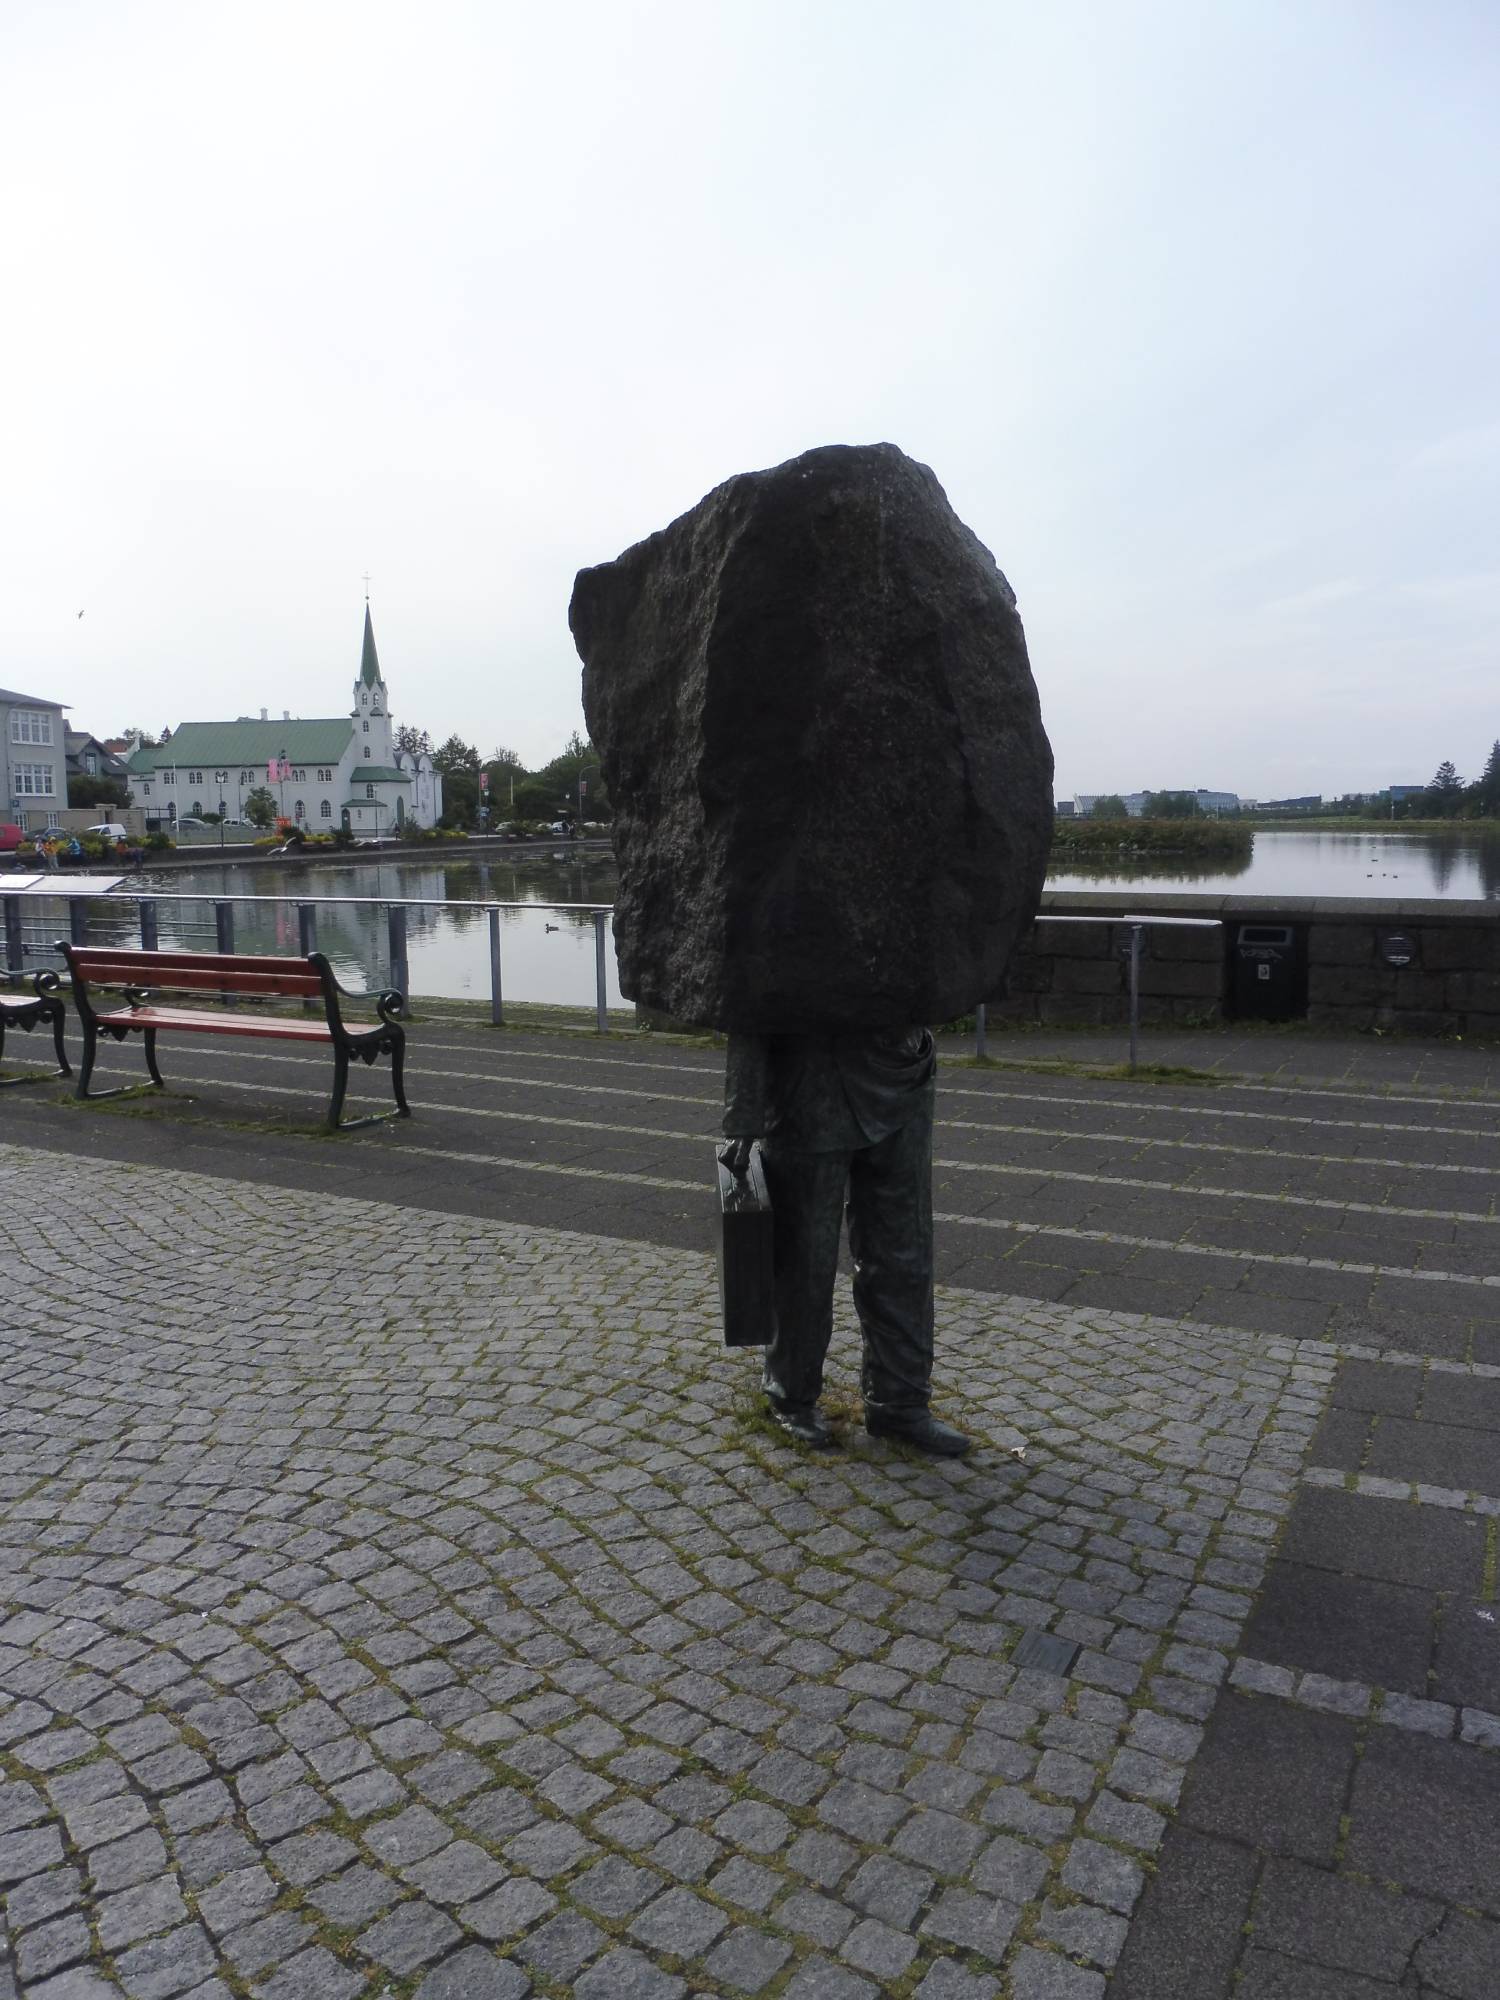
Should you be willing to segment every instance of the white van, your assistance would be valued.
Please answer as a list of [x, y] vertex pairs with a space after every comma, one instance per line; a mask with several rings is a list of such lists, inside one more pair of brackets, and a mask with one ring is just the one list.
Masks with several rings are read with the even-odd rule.
[[116, 841], [123, 841], [129, 838], [126, 828], [119, 823], [105, 822], [87, 828], [85, 831], [88, 836]]

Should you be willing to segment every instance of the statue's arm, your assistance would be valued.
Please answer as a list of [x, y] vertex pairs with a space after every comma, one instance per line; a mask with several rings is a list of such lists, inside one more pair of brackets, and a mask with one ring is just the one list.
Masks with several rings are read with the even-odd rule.
[[765, 1037], [745, 1034], [729, 1035], [725, 1069], [725, 1100], [722, 1129], [727, 1144], [720, 1150], [719, 1159], [738, 1177], [747, 1171], [752, 1143], [765, 1132], [770, 1066], [769, 1043]]

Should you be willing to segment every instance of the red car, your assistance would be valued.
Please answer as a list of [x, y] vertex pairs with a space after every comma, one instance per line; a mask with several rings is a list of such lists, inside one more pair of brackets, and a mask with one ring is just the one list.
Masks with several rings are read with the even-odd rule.
[[13, 823], [0, 823], [0, 853], [13, 853], [19, 848], [26, 836], [21, 828]]

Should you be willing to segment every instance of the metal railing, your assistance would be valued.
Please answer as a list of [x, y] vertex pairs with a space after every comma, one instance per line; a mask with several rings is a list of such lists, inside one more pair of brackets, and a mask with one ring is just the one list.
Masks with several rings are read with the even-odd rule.
[[[28, 901], [66, 901], [69, 906], [69, 937], [76, 946], [87, 942], [87, 902], [136, 905], [136, 927], [142, 949], [158, 949], [158, 904], [211, 904], [214, 912], [213, 949], [226, 954], [235, 952], [234, 907], [239, 904], [291, 905], [297, 912], [300, 951], [304, 956], [317, 949], [317, 907], [344, 907], [381, 909], [386, 915], [390, 986], [408, 996], [407, 910], [411, 908], [459, 910], [487, 914], [491, 1024], [504, 1025], [501, 919], [502, 912], [563, 912], [589, 915], [594, 929], [595, 1017], [597, 1033], [608, 1032], [608, 922], [613, 906], [582, 903], [503, 902], [429, 898], [293, 897], [246, 894], [206, 896], [177, 892], [71, 887], [54, 877], [37, 881], [24, 891], [0, 894], [4, 909], [5, 961], [8, 970], [22, 971], [27, 947], [21, 910]], [[1036, 924], [1105, 924], [1128, 930], [1129, 1067], [1138, 1067], [1139, 987], [1143, 932], [1149, 928], [1223, 928], [1223, 919], [1141, 915], [1041, 915]], [[987, 1057], [986, 1006], [982, 1003], [975, 1009], [975, 1056]], [[54, 941], [47, 936], [32, 956], [51, 956]], [[195, 926], [179, 923], [179, 930], [190, 931]]]
[[[55, 877], [42, 879], [22, 891], [8, 892], [0, 884], [0, 902], [3, 906], [6, 968], [23, 971], [28, 949], [34, 958], [53, 955], [55, 938], [34, 924], [32, 944], [27, 941], [23, 912], [28, 903], [61, 901], [68, 903], [68, 936], [75, 946], [88, 942], [88, 903], [135, 906], [135, 929], [141, 949], [158, 949], [158, 904], [211, 904], [214, 914], [212, 950], [232, 954], [235, 950], [234, 907], [243, 903], [294, 907], [297, 913], [300, 952], [305, 955], [317, 949], [317, 907], [345, 906], [385, 912], [390, 986], [409, 996], [407, 913], [410, 908], [459, 910], [487, 914], [492, 1024], [504, 1025], [501, 938], [502, 912], [566, 912], [590, 916], [594, 933], [594, 1012], [597, 1032], [608, 1032], [608, 922], [613, 906], [582, 903], [503, 902], [463, 899], [328, 896], [294, 897], [246, 894], [212, 895], [69, 885]], [[179, 920], [178, 928], [184, 935], [206, 927]]]
[[[1223, 929], [1224, 919], [1134, 915], [1055, 915], [1040, 913], [1034, 921], [1038, 924], [1105, 924], [1130, 930], [1127, 947], [1129, 1010], [1129, 1067], [1132, 1072], [1138, 1067], [1139, 981], [1143, 932], [1149, 928], [1204, 928]], [[977, 1060], [986, 1058], [986, 1007], [981, 1003], [975, 1010], [975, 1053]]]

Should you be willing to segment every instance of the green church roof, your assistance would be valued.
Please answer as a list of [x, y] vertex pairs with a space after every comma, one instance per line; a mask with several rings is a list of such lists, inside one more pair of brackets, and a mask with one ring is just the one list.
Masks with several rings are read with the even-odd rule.
[[364, 627], [360, 681], [371, 687], [381, 680], [381, 676], [374, 636], [369, 604], [367, 599]]
[[347, 717], [294, 721], [252, 721], [182, 723], [166, 745], [140, 748], [129, 758], [131, 772], [144, 775], [161, 768], [250, 767], [284, 755], [294, 764], [337, 765], [349, 747], [352, 725]]
[[352, 784], [361, 780], [372, 782], [408, 782], [411, 774], [389, 767], [354, 765], [350, 770], [349, 779]]

